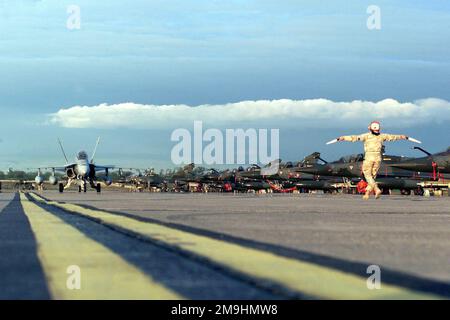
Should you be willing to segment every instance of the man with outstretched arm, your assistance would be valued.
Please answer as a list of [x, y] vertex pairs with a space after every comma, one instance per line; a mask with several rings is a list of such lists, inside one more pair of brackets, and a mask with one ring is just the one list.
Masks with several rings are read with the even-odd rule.
[[382, 155], [383, 143], [386, 141], [407, 140], [409, 138], [404, 135], [381, 134], [380, 129], [380, 124], [377, 120], [370, 123], [368, 128], [370, 132], [360, 135], [342, 136], [336, 139], [339, 141], [344, 141], [355, 142], [360, 141], [364, 142], [365, 155], [362, 169], [365, 178], [368, 184], [363, 199], [368, 200], [371, 192], [375, 190], [375, 198], [378, 199], [382, 193], [375, 180], [382, 160]]

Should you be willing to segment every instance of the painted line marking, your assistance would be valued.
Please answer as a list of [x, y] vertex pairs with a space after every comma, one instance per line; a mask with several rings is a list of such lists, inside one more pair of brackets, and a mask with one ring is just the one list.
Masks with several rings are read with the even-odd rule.
[[[38, 245], [38, 255], [47, 278], [49, 289], [54, 299], [182, 299], [182, 297], [155, 281], [138, 269], [104, 246], [88, 237], [53, 214], [43, 209], [27, 199], [25, 195], [21, 192], [20, 197], [24, 212], [28, 218]], [[79, 266], [81, 271], [81, 290], [71, 290], [67, 288], [67, 280], [70, 275], [66, 271], [70, 265]]]

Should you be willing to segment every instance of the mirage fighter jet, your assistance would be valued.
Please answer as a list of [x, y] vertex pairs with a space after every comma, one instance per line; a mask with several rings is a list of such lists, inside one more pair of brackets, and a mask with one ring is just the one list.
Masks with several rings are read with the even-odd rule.
[[414, 147], [414, 149], [420, 150], [427, 155], [424, 157], [411, 159], [409, 160], [391, 164], [389, 166], [391, 167], [420, 172], [431, 173], [435, 181], [442, 174], [450, 174], [450, 146], [446, 151], [432, 154], [425, 150], [419, 147]]

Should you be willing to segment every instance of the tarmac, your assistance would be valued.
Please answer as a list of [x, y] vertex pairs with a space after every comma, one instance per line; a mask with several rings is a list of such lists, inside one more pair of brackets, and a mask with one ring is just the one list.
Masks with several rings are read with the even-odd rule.
[[[310, 194], [221, 194], [129, 193], [104, 190], [103, 194], [47, 191], [27, 194], [0, 193], [0, 299], [421, 299], [450, 298], [450, 197], [384, 196], [378, 200], [363, 201], [359, 196]], [[371, 274], [367, 267], [375, 265], [380, 268], [380, 290], [368, 286], [367, 281]], [[70, 287], [72, 265], [80, 269], [80, 289]]]

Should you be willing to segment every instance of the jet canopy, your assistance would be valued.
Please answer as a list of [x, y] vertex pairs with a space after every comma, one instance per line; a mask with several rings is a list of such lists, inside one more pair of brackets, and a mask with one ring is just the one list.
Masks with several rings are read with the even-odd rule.
[[362, 161], [364, 160], [364, 155], [362, 154], [352, 154], [354, 155], [350, 155], [340, 158], [338, 162], [348, 163], [352, 163]]
[[255, 164], [250, 164], [252, 165], [248, 167], [247, 170], [247, 171], [251, 171], [260, 170], [261, 168], [259, 165]]
[[288, 161], [287, 163], [286, 161], [285, 168], [293, 168], [294, 166], [292, 162], [291, 161]]
[[79, 160], [87, 160], [88, 158], [87, 153], [84, 151], [80, 151], [79, 153], [78, 151], [77, 158]]

